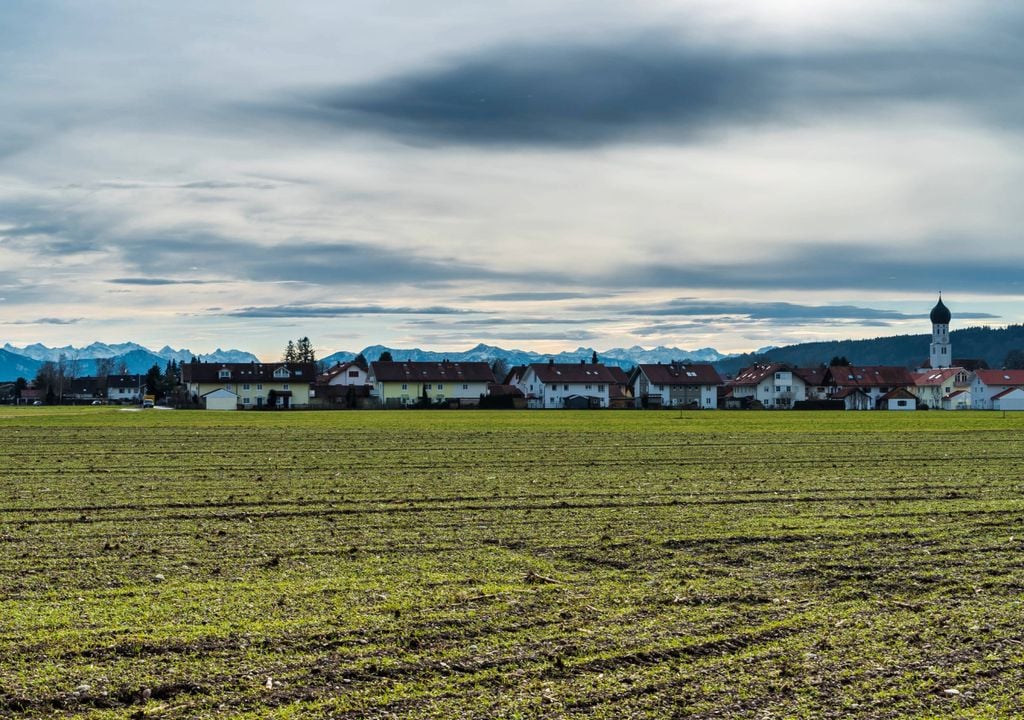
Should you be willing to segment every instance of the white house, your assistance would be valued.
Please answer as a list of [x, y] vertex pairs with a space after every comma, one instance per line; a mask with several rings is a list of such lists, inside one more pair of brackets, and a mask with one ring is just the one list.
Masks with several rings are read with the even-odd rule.
[[793, 403], [806, 400], [806, 385], [804, 379], [787, 366], [780, 364], [756, 365], [742, 370], [728, 385], [731, 389], [733, 398], [750, 398], [759, 402], [766, 408], [791, 408]]
[[108, 375], [106, 379], [106, 389], [108, 401], [119, 402], [129, 402], [136, 403], [141, 402], [146, 384], [144, 375]]
[[536, 363], [528, 365], [516, 385], [527, 399], [528, 407], [538, 409], [551, 409], [569, 407], [609, 407], [610, 387], [619, 380], [601, 363], [557, 363], [550, 361], [546, 363]]
[[631, 380], [635, 401], [638, 407], [681, 407], [688, 406], [703, 409], [717, 409], [718, 387], [724, 383], [711, 364], [638, 364]]
[[476, 406], [496, 379], [487, 362], [417, 362], [377, 361], [370, 364], [367, 382], [372, 388], [371, 393], [384, 408], [397, 408], [416, 405], [426, 400], [432, 404], [441, 403], [463, 406]]
[[880, 398], [881, 407], [891, 411], [909, 411], [917, 409], [917, 397], [906, 388], [898, 388], [887, 393]]
[[1024, 410], [1024, 388], [1010, 388], [992, 397], [992, 409], [999, 411], [1019, 411]]
[[944, 399], [958, 390], [965, 390], [970, 387], [970, 375], [964, 368], [954, 367], [926, 370], [913, 374], [915, 386], [912, 390], [922, 404], [927, 404], [929, 408], [946, 408], [947, 403]]
[[332, 386], [361, 386], [368, 385], [369, 368], [355, 361], [336, 364], [318, 378], [318, 384]]
[[975, 372], [975, 376], [971, 386], [971, 396], [972, 408], [986, 410], [993, 409], [993, 398], [1007, 390], [1024, 387], [1024, 370], [1002, 370], [980, 369]]
[[202, 397], [206, 410], [238, 410], [239, 396], [235, 393], [224, 388], [220, 388], [204, 394]]

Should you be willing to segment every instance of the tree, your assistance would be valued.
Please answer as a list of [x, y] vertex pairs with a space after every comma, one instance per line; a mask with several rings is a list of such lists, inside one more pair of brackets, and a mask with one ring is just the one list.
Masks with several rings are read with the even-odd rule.
[[152, 367], [146, 372], [145, 381], [146, 393], [161, 398], [165, 396], [163, 379], [163, 375], [158, 364], [154, 363]]
[[34, 382], [35, 387], [44, 392], [47, 398], [47, 402], [52, 403], [54, 398], [56, 397], [57, 377], [58, 372], [56, 363], [52, 361], [45, 361], [39, 368], [35, 377]]
[[353, 361], [354, 365], [366, 371], [369, 369], [367, 361], [363, 353], [359, 353]]
[[510, 370], [508, 363], [504, 358], [496, 358], [491, 365], [491, 370], [494, 375], [497, 382], [500, 383], [504, 381]]
[[381, 353], [379, 360], [381, 362], [393, 362], [393, 358], [391, 352], [388, 350], [386, 350]]
[[1003, 365], [1004, 369], [1024, 369], [1024, 350], [1016, 349], [1010, 351], [1006, 356]]
[[14, 387], [14, 396], [16, 399], [20, 399], [24, 390], [28, 388], [28, 381], [23, 377], [18, 377], [15, 382]]
[[599, 361], [598, 355], [595, 349], [592, 353], [591, 362], [593, 364], [597, 364], [600, 362]]
[[296, 350], [297, 362], [314, 363], [316, 362], [315, 352], [312, 347], [310, 339], [308, 337], [304, 336], [297, 341]]
[[296, 349], [295, 344], [292, 340], [289, 340], [286, 347], [283, 358], [284, 362], [297, 362], [297, 353]]
[[108, 388], [108, 377], [114, 374], [115, 366], [115, 360], [113, 357], [97, 358], [95, 362], [98, 389], [106, 396]]
[[840, 366], [847, 367], [851, 364], [848, 359], [844, 356], [834, 356], [829, 362], [829, 366]]

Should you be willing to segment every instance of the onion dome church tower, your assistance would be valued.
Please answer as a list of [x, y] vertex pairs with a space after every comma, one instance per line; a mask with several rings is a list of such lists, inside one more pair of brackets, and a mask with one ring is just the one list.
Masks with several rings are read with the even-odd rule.
[[951, 311], [943, 304], [940, 293], [938, 302], [931, 311], [930, 318], [932, 325], [932, 338], [930, 346], [930, 365], [932, 369], [947, 368], [952, 365], [952, 354], [949, 336], [949, 326], [951, 319]]

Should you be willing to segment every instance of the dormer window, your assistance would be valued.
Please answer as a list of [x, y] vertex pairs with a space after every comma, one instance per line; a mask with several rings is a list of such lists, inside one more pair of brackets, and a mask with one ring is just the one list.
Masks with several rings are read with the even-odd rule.
[[280, 367], [275, 370], [273, 374], [274, 378], [286, 378], [290, 377], [290, 371], [285, 367]]
[[220, 369], [218, 375], [218, 379], [229, 379], [231, 376], [231, 370], [224, 368], [226, 369]]

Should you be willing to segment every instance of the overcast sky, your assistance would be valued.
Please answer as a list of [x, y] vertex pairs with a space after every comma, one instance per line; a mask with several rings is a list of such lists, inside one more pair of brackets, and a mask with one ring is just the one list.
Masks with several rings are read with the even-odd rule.
[[691, 0], [327, 1], [5, 0], [0, 37], [0, 344], [125, 342], [192, 348], [239, 347], [275, 360], [287, 339], [308, 334], [321, 354], [377, 343], [458, 350], [480, 342], [539, 350], [660, 344], [737, 351], [810, 340], [928, 332], [927, 315], [940, 289], [954, 314], [953, 327], [1024, 321], [1024, 141], [1024, 9], [1002, 1]]

